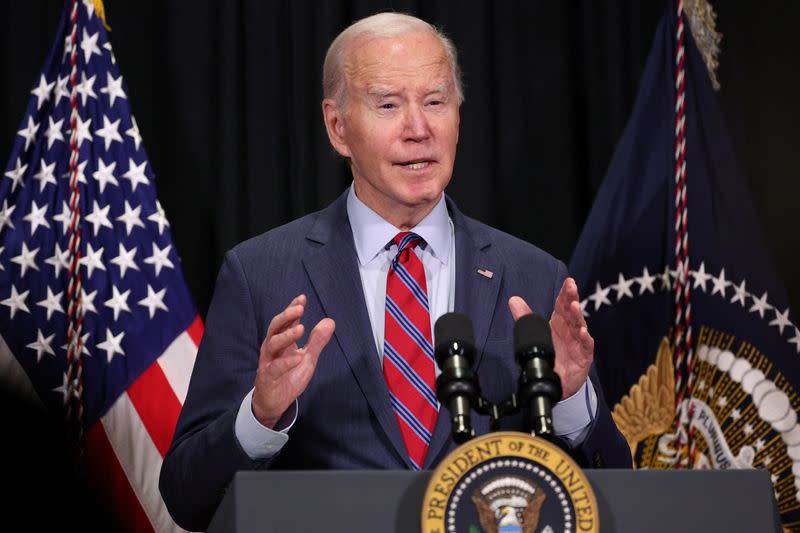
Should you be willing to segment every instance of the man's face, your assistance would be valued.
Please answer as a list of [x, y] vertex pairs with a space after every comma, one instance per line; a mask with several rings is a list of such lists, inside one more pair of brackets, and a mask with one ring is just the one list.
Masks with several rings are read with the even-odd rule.
[[388, 38], [371, 39], [352, 43], [348, 51], [345, 66], [347, 101], [343, 112], [330, 99], [323, 102], [326, 124], [333, 145], [341, 155], [350, 158], [357, 195], [362, 201], [395, 226], [403, 229], [415, 225], [434, 207], [451, 178], [458, 139], [459, 103], [445, 51], [439, 39], [431, 33], [423, 32]]

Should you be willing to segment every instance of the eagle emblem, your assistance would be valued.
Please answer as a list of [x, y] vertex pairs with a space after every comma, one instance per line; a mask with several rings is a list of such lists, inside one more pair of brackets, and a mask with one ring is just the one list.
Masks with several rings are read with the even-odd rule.
[[472, 500], [477, 509], [481, 526], [485, 533], [533, 533], [538, 524], [540, 512], [546, 496], [544, 492], [536, 485], [522, 478], [514, 476], [502, 476], [490, 480], [480, 486], [472, 495]]

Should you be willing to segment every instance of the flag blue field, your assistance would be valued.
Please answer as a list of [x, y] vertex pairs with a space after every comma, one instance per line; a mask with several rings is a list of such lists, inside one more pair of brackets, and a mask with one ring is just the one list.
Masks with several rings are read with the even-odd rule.
[[[797, 423], [800, 376], [800, 330], [762, 238], [757, 218], [704, 63], [688, 25], [684, 34], [683, 79], [678, 75], [677, 4], [672, 5], [658, 27], [631, 116], [569, 264], [584, 299], [581, 304], [596, 342], [596, 362], [618, 425], [635, 451], [636, 465], [646, 468], [761, 468], [769, 470], [785, 527], [800, 528], [800, 428]], [[681, 299], [691, 331], [691, 370], [675, 361], [675, 290], [685, 278], [688, 299]], [[676, 261], [676, 243], [685, 201], [687, 250], [685, 261]], [[676, 201], [676, 157], [685, 153], [685, 196]], [[683, 129], [676, 113], [682, 93], [685, 116]], [[685, 144], [676, 141], [679, 132]]]
[[[186, 392], [202, 327], [186, 287], [165, 214], [157, 199], [153, 173], [130, 107], [129, 95], [113, 53], [107, 33], [92, 1], [67, 2], [53, 45], [33, 89], [0, 184], [0, 359], [4, 384], [48, 410], [65, 415], [83, 428], [83, 446], [90, 477], [110, 500], [107, 504], [126, 531], [177, 531], [161, 500], [157, 482], [162, 458], [169, 445]], [[71, 338], [73, 367], [67, 364]]]

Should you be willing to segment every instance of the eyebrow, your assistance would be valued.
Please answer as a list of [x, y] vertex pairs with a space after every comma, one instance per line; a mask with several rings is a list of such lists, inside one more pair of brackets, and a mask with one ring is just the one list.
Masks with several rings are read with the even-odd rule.
[[[395, 96], [399, 95], [400, 92], [387, 87], [377, 86], [372, 86], [367, 91], [368, 96], [373, 99], [377, 99]], [[449, 89], [448, 84], [443, 83], [435, 86], [424, 94], [426, 97], [434, 94], [449, 94]]]

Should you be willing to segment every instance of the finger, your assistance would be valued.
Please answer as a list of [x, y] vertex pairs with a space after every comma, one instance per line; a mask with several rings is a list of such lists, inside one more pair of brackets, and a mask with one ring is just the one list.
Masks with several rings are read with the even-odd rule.
[[532, 314], [533, 312], [524, 299], [518, 296], [513, 296], [508, 300], [508, 305], [511, 312], [512, 316], [515, 321], [521, 317], [525, 315]]
[[324, 318], [314, 327], [304, 348], [305, 354], [310, 354], [314, 360], [317, 358], [329, 341], [335, 329], [335, 322], [329, 318]]
[[304, 327], [301, 323], [278, 334], [273, 335], [266, 341], [265, 348], [266, 356], [269, 358], [279, 357], [281, 352], [296, 342], [301, 338], [304, 331]]
[[584, 353], [589, 354], [589, 356], [593, 357], [594, 348], [595, 342], [593, 338], [588, 331], [589, 330], [585, 327], [580, 330], [580, 336], [581, 346]]
[[295, 303], [294, 300], [290, 305], [272, 319], [268, 328], [267, 338], [291, 326], [291, 324], [299, 319], [304, 314], [304, 304], [299, 302]]

